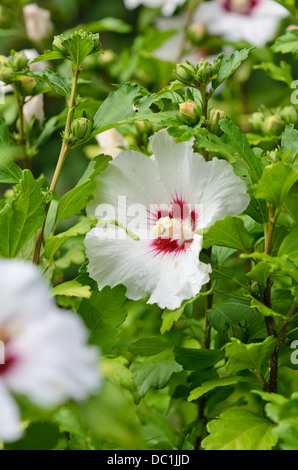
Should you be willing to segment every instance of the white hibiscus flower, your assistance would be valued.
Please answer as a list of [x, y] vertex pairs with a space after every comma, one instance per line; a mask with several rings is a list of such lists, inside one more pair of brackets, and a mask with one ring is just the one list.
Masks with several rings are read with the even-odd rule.
[[201, 4], [196, 11], [193, 20], [205, 23], [210, 34], [221, 36], [225, 39], [231, 41], [245, 40], [252, 44], [261, 47], [274, 38], [281, 20], [289, 15], [289, 11], [273, 0], [213, 0]]
[[125, 6], [130, 9], [134, 9], [142, 4], [150, 8], [157, 8], [162, 7], [162, 13], [167, 16], [169, 16], [173, 14], [177, 7], [185, 3], [186, 0], [124, 0]]
[[21, 437], [22, 431], [20, 421], [20, 412], [13, 394], [25, 395], [40, 407], [52, 407], [63, 403], [70, 399], [83, 400], [96, 391], [100, 383], [100, 377], [97, 370], [98, 354], [97, 349], [87, 345], [87, 332], [79, 317], [63, 310], [59, 310], [49, 298], [48, 290], [41, 279], [37, 270], [31, 265], [17, 261], [1, 260], [0, 261], [0, 297], [1, 301], [0, 320], [0, 338], [5, 354], [4, 362], [0, 357], [0, 441], [13, 441]]
[[23, 112], [25, 123], [29, 126], [34, 118], [39, 122], [40, 126], [42, 125], [45, 119], [44, 110], [44, 98], [43, 94], [39, 94], [34, 97], [27, 97], [23, 108]]
[[50, 11], [39, 7], [37, 4], [31, 4], [27, 5], [23, 7], [23, 12], [25, 23], [26, 31], [29, 39], [34, 42], [39, 42], [43, 40], [47, 39], [51, 36], [54, 29], [54, 26], [51, 20], [51, 15]]
[[[87, 211], [100, 218], [107, 209], [106, 221], [111, 218], [107, 208], [112, 207], [117, 221], [124, 225], [135, 233], [139, 239], [131, 238], [121, 226], [99, 224], [86, 235], [85, 243], [91, 277], [96, 280], [100, 290], [106, 285], [124, 284], [127, 289], [127, 298], [138, 300], [149, 296], [148, 303], [156, 303], [162, 308], [174, 309], [179, 307], [184, 299], [190, 299], [199, 293], [202, 286], [208, 282], [211, 267], [198, 260], [202, 245], [202, 237], [194, 232], [200, 228], [208, 227], [218, 220], [226, 216], [236, 215], [245, 210], [249, 202], [245, 183], [234, 174], [232, 166], [225, 161], [215, 158], [207, 163], [202, 156], [194, 153], [191, 142], [176, 143], [164, 130], [155, 134], [151, 139], [153, 154], [150, 158], [136, 151], [125, 151], [110, 164], [105, 172], [97, 177], [97, 188], [92, 202]], [[138, 223], [134, 220], [137, 212]]]

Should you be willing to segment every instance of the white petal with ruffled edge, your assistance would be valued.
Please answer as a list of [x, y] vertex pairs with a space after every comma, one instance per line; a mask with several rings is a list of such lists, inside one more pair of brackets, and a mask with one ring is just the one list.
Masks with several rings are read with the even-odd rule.
[[5, 364], [0, 364], [0, 439], [6, 441], [20, 438], [19, 427], [20, 416], [17, 406], [10, 393], [25, 395], [36, 404], [43, 407], [50, 407], [62, 404], [71, 399], [78, 400], [83, 400], [98, 390], [101, 380], [98, 368], [99, 351], [94, 347], [88, 345], [88, 332], [81, 319], [70, 312], [59, 310], [49, 297], [49, 290], [40, 276], [38, 269], [31, 264], [15, 260], [6, 260], [0, 259], [0, 295], [1, 299], [0, 322], [0, 339], [5, 337]]
[[261, 47], [274, 38], [281, 20], [289, 15], [289, 12], [282, 6], [271, 0], [262, 0], [259, 5], [255, 6], [249, 15], [237, 13], [225, 10], [222, 5], [222, 1], [218, 0], [212, 0], [214, 1], [202, 3], [198, 8], [194, 16], [194, 21], [204, 22], [206, 25], [210, 34], [222, 36], [225, 39], [231, 41], [245, 40], [252, 44]]
[[157, 255], [152, 249], [148, 240], [136, 241], [126, 235], [125, 239], [119, 239], [123, 230], [117, 227], [109, 227], [105, 229], [99, 226], [91, 230], [87, 235], [85, 240], [86, 252], [89, 263], [88, 270], [92, 278], [96, 280], [100, 290], [106, 285], [113, 287], [119, 284], [124, 284], [127, 289], [127, 297], [134, 300], [138, 300], [150, 296], [147, 303], [156, 303], [162, 308], [174, 309], [179, 307], [184, 299], [190, 299], [199, 293], [202, 286], [208, 282], [211, 270], [210, 266], [199, 261], [199, 253], [201, 249], [202, 238], [196, 235], [190, 249], [175, 256], [171, 253]]
[[[97, 179], [97, 188], [93, 201], [87, 211], [96, 215], [102, 204], [109, 204], [116, 208], [119, 194], [124, 196], [128, 209], [130, 204], [142, 204], [145, 208], [145, 214], [142, 221], [145, 227], [149, 224], [149, 230], [133, 230], [138, 235], [148, 234], [137, 241], [129, 237], [123, 228], [99, 225], [88, 233], [85, 240], [86, 252], [89, 263], [89, 272], [92, 278], [96, 280], [100, 290], [106, 285], [113, 287], [123, 283], [127, 289], [127, 297], [136, 300], [149, 296], [148, 303], [157, 303], [160, 307], [173, 309], [179, 307], [184, 299], [189, 299], [198, 294], [202, 286], [208, 282], [210, 267], [200, 262], [201, 238], [195, 234], [192, 243], [185, 249], [158, 250], [152, 243], [152, 224], [152, 219], [147, 212], [152, 205], [160, 207], [160, 204], [175, 204], [177, 200], [189, 205], [199, 215], [197, 228], [206, 227], [228, 215], [236, 215], [245, 210], [249, 203], [249, 197], [246, 192], [246, 184], [234, 174], [232, 166], [225, 161], [216, 159], [206, 163], [202, 156], [194, 153], [192, 147], [192, 141], [177, 144], [174, 139], [164, 129], [154, 135], [150, 140], [154, 154], [149, 158], [137, 152], [127, 151], [120, 155]], [[115, 209], [116, 219], [124, 216], [125, 206]], [[126, 219], [131, 224], [132, 217]]]
[[68, 312], [58, 312], [54, 309], [51, 313], [40, 319], [29, 324], [23, 329], [22, 333], [11, 340], [10, 348], [14, 351], [19, 360], [11, 369], [5, 378], [5, 382], [12, 391], [26, 395], [35, 403], [44, 407], [49, 407], [63, 403], [70, 399], [83, 400], [98, 389], [100, 383], [96, 368], [98, 354], [95, 348], [87, 347], [87, 333], [84, 326], [79, 318]]

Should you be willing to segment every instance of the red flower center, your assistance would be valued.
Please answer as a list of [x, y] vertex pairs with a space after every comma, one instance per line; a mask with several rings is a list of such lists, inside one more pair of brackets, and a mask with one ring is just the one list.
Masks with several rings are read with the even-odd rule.
[[260, 2], [260, 0], [224, 0], [223, 6], [226, 11], [237, 13], [245, 15], [249, 15], [252, 11]]
[[154, 238], [150, 243], [151, 249], [157, 254], [165, 254], [172, 253], [176, 255], [181, 252], [185, 252], [191, 245], [193, 241], [193, 236], [198, 224], [199, 216], [196, 210], [192, 208], [180, 198], [176, 197], [170, 206], [165, 208], [157, 207], [152, 211], [150, 213], [150, 220], [153, 227], [152, 233]]

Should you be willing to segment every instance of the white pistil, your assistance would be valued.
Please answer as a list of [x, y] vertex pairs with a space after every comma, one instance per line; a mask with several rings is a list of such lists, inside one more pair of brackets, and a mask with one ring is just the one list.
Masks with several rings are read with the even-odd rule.
[[182, 220], [174, 218], [166, 217], [160, 218], [152, 230], [153, 237], [170, 238], [173, 240], [181, 240], [183, 243], [183, 240], [190, 239], [193, 237], [193, 232], [191, 229], [191, 222], [189, 221], [183, 222]]

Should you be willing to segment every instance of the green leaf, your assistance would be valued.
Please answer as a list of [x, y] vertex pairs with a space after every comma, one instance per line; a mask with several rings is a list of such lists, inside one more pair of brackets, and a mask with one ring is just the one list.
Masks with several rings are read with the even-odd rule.
[[251, 49], [242, 49], [244, 50], [234, 52], [229, 58], [224, 53], [220, 54], [215, 63], [215, 68], [214, 72], [218, 75], [212, 82], [212, 86], [214, 90], [217, 88], [235, 72], [241, 64], [248, 56]]
[[126, 23], [120, 18], [107, 17], [100, 20], [94, 21], [87, 24], [80, 24], [71, 29], [64, 31], [63, 35], [69, 35], [73, 33], [77, 30], [82, 30], [91, 32], [96, 33], [102, 31], [108, 31], [115, 32], [121, 34], [125, 34], [130, 32], [132, 28], [131, 25]]
[[196, 388], [192, 390], [188, 398], [188, 401], [191, 401], [196, 400], [203, 396], [203, 395], [216, 388], [234, 385], [242, 381], [243, 381], [247, 380], [243, 377], [238, 376], [231, 376], [227, 377], [222, 377], [218, 379], [208, 381], [203, 383], [201, 386]]
[[281, 143], [281, 147], [283, 154], [288, 154], [286, 153], [290, 152], [288, 156], [288, 162], [294, 164], [295, 161], [298, 154], [298, 130], [295, 129], [293, 124], [289, 124], [291, 125], [287, 125], [283, 133]]
[[182, 365], [185, 370], [201, 370], [205, 369], [214, 365], [221, 360], [224, 356], [224, 352], [220, 350], [211, 349], [209, 350], [205, 349], [183, 348], [179, 347], [175, 347], [174, 350], [175, 357], [177, 362]]
[[278, 66], [272, 62], [263, 63], [258, 65], [254, 66], [255, 69], [260, 69], [265, 71], [270, 78], [274, 80], [283, 82], [291, 86], [292, 82], [293, 82], [292, 71], [291, 65], [284, 61], [280, 61], [280, 66]]
[[124, 321], [127, 314], [123, 307], [126, 301], [125, 294], [125, 290], [124, 286], [117, 286], [112, 289], [107, 286], [100, 292], [93, 292], [90, 299], [83, 299], [78, 309], [78, 313], [82, 318], [90, 331], [90, 342], [99, 346], [104, 354], [108, 354], [116, 343], [119, 335], [119, 327]]
[[111, 128], [139, 119], [142, 114], [147, 114], [154, 97], [154, 95], [150, 96], [146, 96], [137, 103], [139, 107], [136, 107], [137, 98], [141, 96], [141, 89], [137, 84], [126, 83], [116, 91], [109, 94], [106, 100], [102, 103], [94, 117], [94, 126], [95, 130], [91, 135], [95, 135]]
[[216, 419], [210, 422], [207, 426], [210, 435], [205, 438], [202, 443], [202, 447], [207, 450], [270, 450], [277, 444], [277, 438], [271, 433], [274, 427], [269, 420], [250, 411], [238, 409], [234, 409], [223, 413]]
[[20, 183], [20, 190], [16, 198], [6, 204], [0, 212], [0, 255], [7, 258], [12, 258], [16, 257], [23, 247], [37, 231], [43, 223], [45, 216], [45, 210], [47, 198], [43, 191], [43, 179], [35, 181], [29, 170], [24, 170], [22, 176]]
[[14, 161], [10, 160], [13, 155], [13, 150], [9, 146], [9, 130], [8, 126], [4, 120], [0, 120], [0, 148], [1, 152], [0, 161], [0, 183], [13, 184], [19, 183], [19, 182], [22, 177], [22, 171], [18, 165]]
[[97, 45], [98, 35], [93, 35], [92, 33], [81, 30], [73, 33], [67, 38], [64, 39], [63, 35], [59, 36], [61, 40], [62, 47], [67, 51], [68, 57], [71, 60], [75, 67], [79, 68], [82, 64], [88, 55], [92, 54], [94, 52], [102, 52]]
[[11, 184], [15, 184], [19, 183], [22, 177], [22, 171], [20, 167], [13, 161], [9, 159], [3, 159], [1, 160], [0, 161], [0, 183]]
[[150, 338], [144, 338], [136, 341], [129, 346], [128, 351], [135, 355], [146, 356], [152, 356], [164, 351], [164, 350], [169, 348], [173, 349], [173, 345], [167, 341], [159, 338], [152, 337]]
[[233, 375], [240, 371], [245, 370], [257, 371], [260, 373], [262, 365], [264, 365], [274, 352], [278, 340], [272, 336], [270, 336], [260, 343], [243, 344], [237, 339], [232, 339], [231, 343], [228, 344], [226, 348], [226, 356], [228, 359], [227, 366], [227, 370], [230, 375]]
[[258, 262], [252, 269], [248, 274], [247, 272], [247, 277], [259, 283], [264, 287], [266, 287], [268, 276], [269, 278], [270, 271], [270, 267], [267, 263], [263, 262]]
[[69, 81], [63, 76], [58, 73], [54, 72], [50, 70], [45, 70], [47, 71], [39, 72], [29, 72], [28, 75], [30, 76], [37, 77], [42, 80], [46, 81], [49, 86], [58, 94], [61, 96], [65, 97], [67, 100], [70, 96], [71, 92], [71, 86], [69, 85]]
[[107, 356], [102, 359], [101, 364], [101, 370], [104, 376], [115, 383], [120, 385], [124, 387], [132, 392], [136, 391], [136, 385], [134, 381], [132, 372], [128, 368], [129, 363], [127, 359], [121, 356], [111, 357]]
[[203, 247], [208, 248], [213, 245], [223, 246], [231, 248], [235, 248], [242, 251], [249, 252], [253, 241], [245, 228], [244, 224], [242, 219], [237, 217], [228, 217], [216, 222], [208, 229], [204, 230]]
[[269, 167], [265, 168], [264, 172], [260, 180], [256, 186], [255, 194], [257, 198], [266, 200], [272, 203], [276, 207], [281, 207], [283, 202], [289, 191], [298, 178], [298, 173], [293, 166], [281, 161], [275, 164], [274, 164]]
[[96, 186], [94, 179], [96, 175], [97, 175], [107, 167], [108, 163], [111, 159], [109, 156], [100, 155], [90, 162], [86, 171], [76, 186], [62, 197], [59, 203], [55, 224], [52, 231], [54, 231], [59, 221], [70, 217], [75, 214], [80, 214], [81, 211], [85, 209], [90, 197], [92, 196]]
[[297, 434], [298, 420], [298, 396], [296, 392], [288, 399], [280, 395], [255, 391], [265, 400], [269, 402], [265, 407], [266, 415], [277, 424], [273, 431], [273, 435], [279, 439], [281, 449], [286, 450], [297, 450], [298, 446], [298, 438]]
[[254, 152], [249, 145], [249, 144], [245, 135], [238, 126], [231, 121], [227, 120], [221, 120], [219, 125], [228, 138], [228, 144], [227, 148], [234, 157], [241, 162], [244, 167], [248, 170], [251, 178], [253, 182], [258, 181], [262, 174], [262, 166], [258, 156]]
[[59, 234], [55, 236], [47, 238], [45, 244], [44, 256], [45, 256], [50, 264], [51, 264], [56, 253], [58, 249], [60, 249], [63, 244], [71, 238], [80, 235], [84, 235], [88, 232], [94, 227], [95, 227], [97, 223], [97, 219], [91, 215], [90, 217], [86, 218], [77, 224], [72, 227], [67, 231]]
[[144, 397], [151, 388], [158, 389], [164, 388], [173, 374], [182, 371], [182, 367], [175, 360], [173, 352], [169, 350], [166, 350], [154, 356], [139, 359], [133, 362], [130, 369], [133, 373], [140, 397]]
[[60, 53], [61, 52], [48, 50], [44, 54], [40, 55], [32, 61], [29, 63], [32, 64], [37, 63], [43, 61], [47, 61], [60, 59], [64, 59], [64, 56]]
[[178, 308], [174, 310], [165, 309], [162, 314], [162, 319], [163, 321], [160, 329], [161, 333], [162, 334], [163, 334], [167, 331], [171, 331], [170, 330], [175, 322], [179, 320], [179, 319], [182, 315], [187, 305], [191, 304], [197, 299], [201, 296], [205, 296], [210, 294], [212, 292], [210, 291], [206, 292], [200, 292], [196, 297], [189, 300], [183, 301], [182, 305]]
[[272, 48], [274, 52], [286, 53], [290, 53], [297, 54], [298, 52], [298, 30], [294, 30], [287, 31], [285, 35], [280, 36], [275, 42]]
[[237, 337], [243, 341], [247, 342], [256, 339], [263, 339], [266, 335], [266, 328], [264, 318], [256, 309], [251, 307], [247, 302], [236, 299], [230, 299], [216, 306], [209, 310], [208, 311], [208, 318], [213, 328], [226, 338], [233, 336], [233, 332], [239, 331]]
[[141, 449], [140, 428], [140, 421], [136, 412], [136, 407], [131, 393], [124, 388], [106, 379], [104, 382], [99, 395], [88, 400], [87, 403], [80, 405], [80, 415], [82, 420], [95, 435], [100, 440], [108, 443], [112, 443], [113, 448], [128, 449]]
[[278, 256], [286, 256], [298, 266], [298, 226], [296, 225], [293, 229], [290, 234], [286, 236], [281, 245], [278, 252]]
[[74, 279], [75, 280], [68, 281], [58, 285], [54, 288], [52, 289], [51, 294], [52, 296], [56, 296], [60, 295], [64, 296], [73, 297], [86, 298], [90, 298], [91, 296], [91, 291], [90, 286], [86, 285], [83, 285], [76, 280]]

